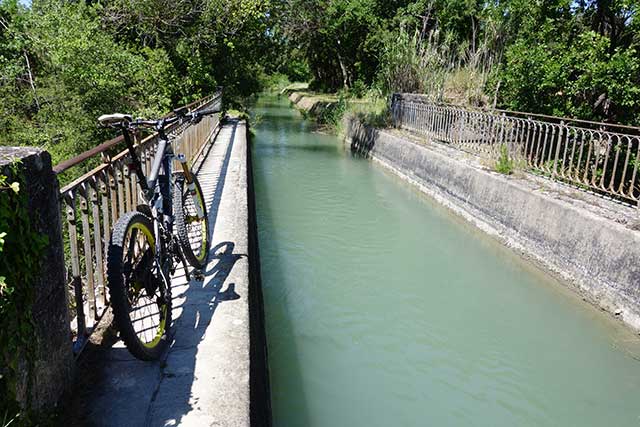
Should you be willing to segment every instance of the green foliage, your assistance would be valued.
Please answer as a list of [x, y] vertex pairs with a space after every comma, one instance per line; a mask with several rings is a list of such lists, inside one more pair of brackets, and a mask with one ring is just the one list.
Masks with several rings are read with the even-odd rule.
[[346, 97], [344, 94], [340, 94], [337, 101], [332, 103], [328, 104], [326, 108], [322, 108], [316, 118], [317, 122], [326, 126], [333, 130], [337, 128], [347, 108], [348, 102]]
[[504, 88], [502, 93], [506, 106], [513, 109], [559, 115], [566, 115], [583, 119], [610, 120], [625, 123], [637, 123], [640, 119], [640, 58], [633, 47], [610, 50], [610, 39], [592, 31], [588, 31], [569, 41], [555, 40], [534, 45], [523, 39], [519, 40], [507, 50], [505, 68], [502, 74]]
[[281, 0], [276, 11], [278, 31], [287, 42], [287, 45], [297, 48], [296, 58], [304, 57], [313, 78], [312, 88], [330, 91], [350, 88], [359, 80], [368, 86], [374, 79], [378, 62], [378, 52], [382, 45], [382, 36], [391, 24], [390, 20], [398, 4], [403, 6], [408, 1], [390, 2], [383, 0]]
[[[35, 348], [34, 329], [31, 318], [31, 308], [34, 296], [32, 283], [36, 280], [42, 251], [47, 245], [46, 236], [39, 235], [32, 227], [28, 209], [26, 193], [20, 192], [20, 182], [0, 175], [0, 320], [0, 385], [0, 418], [5, 423], [13, 422], [13, 425], [30, 425], [29, 415], [21, 412], [16, 400], [15, 392], [19, 379], [19, 363], [23, 371], [33, 362]], [[20, 176], [19, 165], [13, 165], [11, 172], [11, 176]], [[27, 378], [27, 396], [29, 396], [33, 378]]]
[[[230, 106], [243, 107], [250, 96], [262, 88], [261, 76], [273, 69], [269, 65], [275, 41], [268, 33], [270, 1], [266, 0], [220, 0], [180, 1], [168, 4], [163, 0], [92, 2], [59, 2], [51, 0], [37, 0], [28, 8], [13, 0], [0, 0], [0, 145], [34, 145], [50, 150], [54, 164], [95, 146], [113, 134], [96, 126], [96, 116], [111, 112], [127, 112], [137, 116], [158, 116], [177, 106], [212, 93], [219, 85], [225, 87], [225, 99]], [[298, 65], [296, 73], [305, 74]]]
[[[417, 35], [412, 37], [404, 31], [400, 31], [398, 35], [390, 36], [388, 40], [384, 43], [381, 58], [381, 62], [378, 75], [379, 83], [385, 93], [399, 92], [404, 93], [417, 93], [432, 92], [433, 88], [429, 83], [436, 81], [441, 82], [442, 78], [440, 71], [441, 67], [437, 61], [438, 57], [421, 53], [418, 46], [420, 42]], [[435, 58], [436, 63], [432, 63]]]
[[291, 83], [287, 75], [280, 73], [275, 73], [270, 75], [266, 75], [262, 77], [262, 85], [265, 91], [273, 93], [279, 93], [291, 85]]
[[395, 91], [427, 93], [433, 100], [480, 106], [491, 105], [526, 111], [638, 125], [640, 114], [640, 2], [636, 0], [586, 1], [556, 0], [533, 2], [522, 0], [483, 2], [475, 0], [401, 0], [392, 2], [379, 0], [282, 0], [276, 24], [287, 46], [294, 46], [306, 59], [313, 77], [312, 89], [331, 91], [346, 89], [362, 94], [362, 86], [376, 86], [387, 94]]
[[510, 157], [508, 148], [506, 144], [501, 144], [499, 155], [496, 161], [495, 167], [494, 167], [497, 172], [502, 174], [509, 175], [513, 173], [514, 167], [514, 162]]
[[370, 91], [363, 98], [349, 102], [344, 115], [349, 115], [356, 116], [360, 122], [368, 126], [379, 128], [386, 128], [392, 126], [392, 121], [389, 109], [389, 101], [374, 91]]
[[[78, 3], [42, 3], [30, 11], [17, 7], [6, 32], [14, 36], [14, 40], [24, 40], [11, 59], [6, 57], [0, 72], [6, 84], [0, 85], [0, 91], [4, 98], [0, 123], [0, 145], [37, 145], [49, 150], [55, 163], [92, 147], [108, 136], [95, 126], [95, 118], [102, 113], [112, 111], [130, 111], [135, 114], [159, 114], [170, 107], [170, 90], [173, 71], [165, 53], [159, 50], [143, 49], [137, 51], [118, 45], [112, 36], [102, 30], [97, 14], [97, 8]], [[2, 2], [0, 7], [6, 8], [10, 3]]]
[[60, 2], [52, 0], [35, 0], [29, 8], [15, 0], [0, 0], [0, 145], [37, 145], [51, 151], [54, 163], [82, 152], [112, 135], [96, 127], [94, 118], [103, 113], [119, 111], [140, 115], [155, 115], [213, 92], [218, 85], [225, 87], [227, 106], [244, 110], [256, 92], [292, 81], [310, 81], [312, 90], [345, 92], [345, 96], [363, 97], [372, 86], [385, 95], [395, 91], [427, 93], [433, 100], [480, 106], [494, 105], [526, 111], [636, 124], [640, 119], [640, 25], [638, 0], [623, 0], [575, 2], [570, 0], [481, 2], [477, 0], [183, 0], [169, 3], [164, 0], [111, 0], [107, 2]]

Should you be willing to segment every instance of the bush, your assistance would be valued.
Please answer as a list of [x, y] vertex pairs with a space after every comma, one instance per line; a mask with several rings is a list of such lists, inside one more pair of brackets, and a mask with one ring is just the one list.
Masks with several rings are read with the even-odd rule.
[[454, 50], [450, 36], [440, 40], [440, 33], [434, 32], [428, 40], [422, 40], [417, 32], [411, 37], [401, 29], [396, 37], [391, 37], [385, 42], [378, 77], [378, 84], [384, 94], [390, 94], [396, 92], [410, 92], [426, 94], [432, 101], [441, 101], [464, 105], [483, 106], [489, 102], [485, 90], [491, 66], [491, 57], [487, 46], [483, 45], [473, 52], [466, 45]]
[[640, 120], [640, 60], [634, 48], [620, 48], [610, 51], [610, 40], [589, 30], [567, 41], [553, 39], [545, 43], [533, 43], [526, 39], [519, 40], [507, 49], [505, 68], [500, 74], [503, 83], [501, 97], [507, 108], [524, 111], [535, 111], [548, 114], [573, 117], [590, 120], [607, 121], [635, 124]]
[[510, 157], [508, 148], [506, 144], [502, 144], [500, 147], [500, 151], [497, 161], [496, 159], [495, 170], [499, 173], [503, 173], [501, 174], [509, 175], [513, 173], [514, 167], [514, 162]]

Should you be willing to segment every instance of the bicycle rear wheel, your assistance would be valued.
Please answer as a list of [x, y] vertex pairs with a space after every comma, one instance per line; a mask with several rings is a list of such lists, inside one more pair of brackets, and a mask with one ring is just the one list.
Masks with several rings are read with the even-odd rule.
[[108, 283], [114, 316], [120, 335], [129, 351], [136, 357], [142, 360], [154, 360], [159, 358], [166, 347], [168, 340], [168, 331], [171, 325], [171, 297], [167, 274], [162, 274], [155, 258], [156, 245], [153, 224], [148, 217], [139, 212], [130, 212], [120, 218], [114, 227], [108, 252], [107, 271]]
[[195, 175], [193, 175], [193, 187], [191, 191], [182, 173], [178, 173], [173, 199], [174, 221], [179, 239], [186, 259], [195, 268], [202, 269], [206, 264], [210, 245], [209, 232], [209, 224], [206, 206], [201, 187]]

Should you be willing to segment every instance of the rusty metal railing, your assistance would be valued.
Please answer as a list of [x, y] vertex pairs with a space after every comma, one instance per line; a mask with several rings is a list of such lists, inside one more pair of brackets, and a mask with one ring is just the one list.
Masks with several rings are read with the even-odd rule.
[[[112, 227], [121, 215], [133, 209], [143, 201], [137, 186], [137, 178], [128, 169], [128, 152], [125, 150], [110, 158], [104, 154], [107, 150], [116, 146], [122, 139], [116, 138], [53, 168], [56, 173], [60, 173], [98, 154], [103, 154], [103, 163], [62, 188], [60, 192], [65, 244], [65, 262], [69, 280], [71, 324], [76, 355], [81, 351], [109, 304], [106, 277], [106, 256]], [[201, 162], [203, 152], [219, 126], [219, 115], [205, 116], [198, 124], [187, 124], [170, 128], [167, 132], [172, 143], [180, 146], [178, 151], [185, 154], [192, 163]], [[149, 173], [156, 147], [157, 135], [152, 134], [135, 145], [146, 173]], [[190, 109], [204, 109], [221, 104], [221, 91], [190, 105]]]
[[394, 94], [391, 105], [392, 116], [395, 127], [426, 136], [432, 140], [444, 142], [463, 150], [495, 161], [506, 148], [511, 160], [547, 177], [633, 204], [640, 203], [640, 128], [498, 110], [483, 110], [430, 102], [420, 95], [406, 94]]

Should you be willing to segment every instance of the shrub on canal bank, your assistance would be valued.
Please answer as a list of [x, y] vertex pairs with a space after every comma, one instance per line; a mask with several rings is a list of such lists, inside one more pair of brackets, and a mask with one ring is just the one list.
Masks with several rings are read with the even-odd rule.
[[381, 128], [388, 127], [392, 125], [389, 109], [389, 101], [377, 91], [369, 90], [364, 97], [355, 97], [351, 92], [340, 92], [336, 94], [321, 94], [310, 92], [294, 92], [288, 97], [291, 101], [301, 112], [304, 117], [312, 120], [325, 130], [339, 135], [343, 134], [342, 124], [344, 116], [356, 116], [362, 123], [372, 126]]

